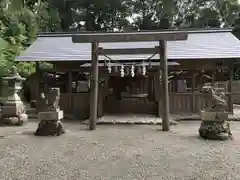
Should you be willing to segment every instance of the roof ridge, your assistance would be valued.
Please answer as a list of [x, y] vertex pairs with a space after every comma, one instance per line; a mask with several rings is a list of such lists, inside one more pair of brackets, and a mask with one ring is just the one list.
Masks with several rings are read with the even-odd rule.
[[98, 31], [100, 32], [94, 31], [86, 31], [68, 32], [43, 32], [38, 34], [37, 37], [69, 37], [73, 35], [82, 34], [86, 34], [95, 33], [100, 34], [105, 33], [109, 34], [116, 33], [114, 34], [123, 33], [144, 32], [172, 32], [176, 31], [179, 32], [186, 31], [190, 34], [205, 33], [215, 33], [228, 32], [232, 32], [233, 28], [206, 28], [202, 29], [190, 28], [188, 29], [172, 29], [157, 31], [136, 31], [118, 32], [104, 32]]

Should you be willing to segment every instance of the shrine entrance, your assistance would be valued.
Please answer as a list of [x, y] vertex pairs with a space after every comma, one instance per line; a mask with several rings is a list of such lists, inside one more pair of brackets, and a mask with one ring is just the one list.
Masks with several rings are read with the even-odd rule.
[[133, 77], [129, 75], [124, 77], [116, 76], [109, 76], [108, 86], [108, 90], [106, 98], [104, 102], [104, 112], [107, 114], [157, 114], [157, 110], [156, 103], [150, 101], [148, 91], [149, 93], [149, 84], [148, 77], [143, 75], [138, 75]]

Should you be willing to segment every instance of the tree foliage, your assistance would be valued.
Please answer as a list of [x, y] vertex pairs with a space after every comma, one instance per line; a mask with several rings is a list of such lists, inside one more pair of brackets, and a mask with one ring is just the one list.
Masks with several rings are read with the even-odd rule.
[[88, 30], [101, 31], [124, 30], [129, 28], [143, 30], [151, 29], [183, 28], [224, 27], [233, 26], [234, 22], [240, 11], [238, 0], [221, 0], [217, 1], [213, 0], [67, 0], [49, 0], [50, 3], [59, 10], [62, 27], [63, 30], [82, 30], [80, 29]]
[[34, 64], [30, 63], [18, 62], [14, 61], [16, 56], [18, 55], [35, 40], [36, 36], [39, 31], [53, 31], [57, 28], [59, 31], [60, 24], [60, 20], [58, 16], [58, 13], [55, 8], [49, 8], [46, 2], [34, 5], [31, 9], [20, 1], [13, 1], [1, 0], [0, 5], [0, 44], [1, 48], [0, 55], [0, 76], [6, 75], [9, 69], [14, 65], [16, 65], [22, 75], [27, 75], [31, 74], [34, 70]]
[[12, 65], [16, 64], [20, 70], [22, 74], [27, 75], [34, 71], [34, 65], [30, 63], [16, 63], [14, 59], [35, 40], [37, 32], [70, 31], [79, 31], [83, 30], [98, 31], [117, 31], [140, 30], [151, 30], [175, 28], [194, 28], [217, 27], [235, 27], [234, 34], [240, 38], [240, 16], [239, 18], [240, 7], [237, 0], [147, 0], [23, 0], [19, 1], [13, 0], [0, 0], [0, 76], [6, 74], [8, 70]]

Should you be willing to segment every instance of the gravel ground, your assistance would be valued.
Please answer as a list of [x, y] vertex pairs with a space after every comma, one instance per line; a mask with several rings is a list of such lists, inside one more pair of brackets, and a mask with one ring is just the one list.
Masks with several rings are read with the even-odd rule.
[[87, 126], [81, 125], [75, 122], [64, 123], [68, 133], [59, 137], [36, 137], [32, 135], [37, 126], [37, 122], [30, 122], [22, 127], [0, 127], [0, 179], [3, 180], [123, 180], [194, 180], [224, 180], [233, 179], [240, 180], [240, 123], [236, 122], [232, 122], [232, 129], [234, 140], [224, 141], [205, 141], [199, 138], [197, 131], [201, 122], [181, 122], [177, 126], [171, 126], [171, 132], [162, 132], [158, 129], [162, 127], [155, 125], [99, 125], [96, 131], [90, 132], [86, 130]]

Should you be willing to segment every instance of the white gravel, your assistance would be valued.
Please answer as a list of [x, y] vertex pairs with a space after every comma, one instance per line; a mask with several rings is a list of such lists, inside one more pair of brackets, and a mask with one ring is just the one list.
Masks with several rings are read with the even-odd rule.
[[86, 130], [87, 126], [81, 125], [75, 122], [70, 123], [64, 122], [68, 133], [59, 137], [36, 137], [32, 135], [37, 126], [37, 122], [30, 122], [22, 127], [0, 127], [0, 180], [124, 180], [211, 180], [217, 180], [240, 179], [240, 123], [236, 122], [231, 122], [234, 139], [225, 142], [217, 141], [204, 141], [198, 137], [198, 129], [201, 122], [182, 122], [175, 126], [171, 126], [171, 132], [162, 132], [156, 129], [161, 129], [161, 126], [129, 125], [99, 125], [96, 131], [91, 132]]

